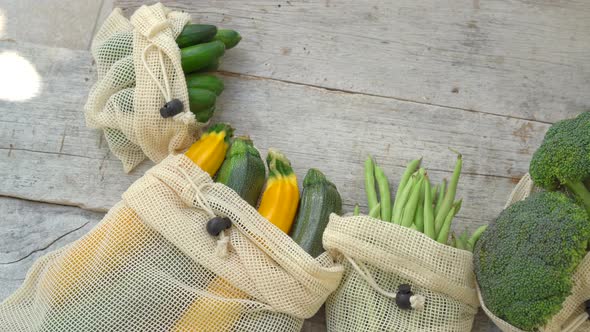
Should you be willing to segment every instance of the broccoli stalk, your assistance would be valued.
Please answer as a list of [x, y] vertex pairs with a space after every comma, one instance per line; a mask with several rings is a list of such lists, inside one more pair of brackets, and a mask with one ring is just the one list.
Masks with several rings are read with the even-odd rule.
[[564, 184], [572, 193], [578, 197], [585, 208], [588, 214], [590, 214], [590, 192], [586, 187], [583, 182], [579, 181], [575, 182], [567, 182], [567, 180]]
[[590, 233], [590, 224], [585, 210], [562, 192], [538, 192], [523, 201], [515, 203], [502, 212], [481, 236], [474, 249], [474, 266], [477, 279], [484, 303], [496, 316], [525, 331], [533, 331], [546, 324], [550, 318], [561, 310], [564, 300], [571, 294], [573, 273], [585, 255]]
[[590, 181], [590, 112], [584, 112], [575, 118], [557, 122], [549, 128], [540, 147], [535, 151], [530, 164], [530, 174], [535, 184], [548, 190], [556, 190], [562, 185], [574, 194], [590, 215], [590, 192], [584, 183]]

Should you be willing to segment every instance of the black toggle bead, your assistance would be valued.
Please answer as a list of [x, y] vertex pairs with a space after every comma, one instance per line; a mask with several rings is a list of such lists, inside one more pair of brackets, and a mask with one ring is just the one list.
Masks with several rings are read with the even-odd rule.
[[411, 291], [411, 286], [407, 284], [402, 284], [398, 286], [398, 291], [396, 295], [396, 302], [397, 306], [401, 309], [407, 310], [412, 308], [411, 305], [410, 299], [413, 294]]
[[208, 233], [213, 236], [217, 236], [224, 230], [230, 228], [232, 224], [230, 219], [226, 217], [214, 217], [207, 222], [206, 228]]
[[184, 108], [183, 103], [178, 99], [172, 99], [172, 100], [168, 102], [160, 109], [160, 113], [163, 118], [173, 117], [174, 116], [182, 112]]

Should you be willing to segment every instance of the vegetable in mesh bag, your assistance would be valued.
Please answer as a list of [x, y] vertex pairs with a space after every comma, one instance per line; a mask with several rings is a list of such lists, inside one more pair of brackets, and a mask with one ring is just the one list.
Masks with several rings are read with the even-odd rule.
[[475, 270], [483, 301], [488, 309], [499, 318], [522, 330], [532, 331], [546, 324], [550, 318], [559, 312], [566, 297], [572, 293], [572, 276], [575, 270], [586, 254], [590, 232], [590, 224], [586, 212], [572, 200], [559, 192], [540, 192], [532, 195], [523, 201], [515, 203], [502, 212], [483, 234], [476, 247], [474, 258]]
[[[590, 112], [584, 112], [575, 118], [557, 122], [549, 128], [539, 148], [535, 151], [530, 164], [530, 176], [525, 176], [514, 190], [504, 211], [500, 215], [490, 229], [484, 233], [475, 258], [483, 309], [503, 331], [562, 331], [569, 332], [589, 329], [590, 291], [586, 281], [590, 278], [590, 258], [587, 253], [588, 240], [590, 196], [587, 185], [590, 174]], [[517, 202], [529, 196], [534, 189], [533, 182], [536, 187], [552, 191], [534, 194], [521, 202]], [[508, 247], [513, 252], [505, 252]], [[522, 268], [514, 268], [515, 263]]]
[[327, 303], [327, 321], [329, 331], [421, 331], [425, 330], [448, 331], [470, 331], [478, 305], [474, 279], [472, 275], [472, 248], [485, 228], [481, 227], [469, 237], [465, 231], [460, 237], [459, 245], [453, 240], [456, 236], [451, 231], [453, 219], [460, 210], [463, 200], [456, 200], [456, 192], [462, 166], [462, 155], [457, 152], [457, 160], [450, 182], [432, 186], [426, 169], [421, 167], [422, 158], [409, 162], [399, 182], [394, 201], [391, 197], [390, 183], [383, 169], [370, 157], [365, 161], [365, 187], [368, 203], [368, 216], [360, 216], [360, 209], [357, 204], [351, 218], [331, 218], [324, 235], [324, 245], [329, 252], [344, 259], [345, 271], [342, 284], [330, 297]]
[[[212, 25], [188, 24], [189, 14], [171, 11], [160, 4], [140, 7], [129, 20], [124, 17], [120, 9], [115, 9], [99, 30], [93, 41], [91, 49], [97, 65], [98, 80], [92, 89], [85, 107], [88, 126], [112, 131], [117, 130], [127, 139], [110, 140], [109, 145], [117, 157], [122, 160], [127, 173], [147, 157], [157, 163], [171, 153], [178, 153], [192, 144], [200, 128], [214, 115], [217, 96], [223, 91], [223, 81], [208, 72], [216, 69], [225, 50], [235, 46], [242, 38], [236, 31], [219, 29]], [[119, 113], [108, 105], [108, 100], [120, 90], [133, 87], [134, 95], [131, 115]], [[204, 75], [199, 78], [185, 76]], [[183, 71], [185, 64], [191, 65]], [[138, 149], [144, 156], [138, 156]]]
[[[45, 256], [32, 268], [22, 288], [0, 305], [0, 329], [13, 331], [50, 330], [118, 330], [135, 331], [158, 330], [181, 331], [300, 331], [304, 319], [312, 316], [338, 284], [343, 270], [326, 255], [313, 259], [274, 224], [286, 225], [293, 214], [289, 206], [285, 214], [277, 209], [267, 216], [262, 215], [225, 184], [212, 182], [211, 177], [219, 169], [230, 146], [233, 129], [225, 124], [213, 125], [185, 154], [171, 156], [150, 170], [127, 190], [122, 200], [91, 233], [68, 247]], [[268, 157], [271, 172], [277, 172], [277, 177], [264, 193], [271, 203], [281, 204], [280, 193], [293, 191], [282, 186], [291, 183], [287, 159], [276, 151]], [[282, 160], [280, 173], [276, 168], [276, 157]]]

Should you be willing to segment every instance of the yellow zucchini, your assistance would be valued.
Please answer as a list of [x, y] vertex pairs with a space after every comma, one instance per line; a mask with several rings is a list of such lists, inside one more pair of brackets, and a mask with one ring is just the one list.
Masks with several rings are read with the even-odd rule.
[[136, 213], [130, 207], [122, 206], [109, 219], [98, 226], [87, 235], [75, 242], [62, 253], [56, 260], [54, 264], [48, 265], [44, 273], [47, 277], [41, 285], [43, 294], [49, 295], [49, 301], [56, 305], [60, 305], [74, 297], [76, 292], [93, 277], [105, 275], [124, 264], [134, 251], [141, 248], [133, 243], [140, 243], [149, 235], [149, 230], [141, 221]]
[[193, 161], [197, 165], [211, 176], [213, 177], [224, 161], [233, 133], [233, 128], [227, 124], [219, 123], [212, 126], [202, 135], [200, 139], [191, 146], [184, 154]]
[[299, 192], [296, 175], [294, 173], [289, 160], [281, 153], [275, 150], [270, 150], [267, 157], [267, 163], [269, 170], [269, 176], [263, 193], [258, 211], [264, 217], [284, 232], [289, 233], [296, 213], [299, 201]]

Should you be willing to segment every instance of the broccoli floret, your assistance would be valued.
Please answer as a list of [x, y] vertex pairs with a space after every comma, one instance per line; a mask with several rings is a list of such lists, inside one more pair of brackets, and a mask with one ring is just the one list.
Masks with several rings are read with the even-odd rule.
[[531, 161], [529, 172], [535, 184], [548, 190], [555, 190], [562, 185], [566, 187], [578, 197], [590, 214], [590, 193], [583, 182], [590, 178], [590, 112], [584, 112], [575, 118], [557, 122], [551, 126], [547, 132], [541, 145], [534, 154]]
[[551, 317], [559, 311], [565, 298], [571, 293], [573, 272], [585, 255], [590, 233], [590, 222], [584, 209], [561, 192], [540, 192], [532, 195], [525, 200], [512, 205], [501, 213], [489, 226], [477, 243], [474, 252], [474, 263], [477, 280], [486, 306], [498, 317], [523, 330], [531, 331], [546, 324]]

